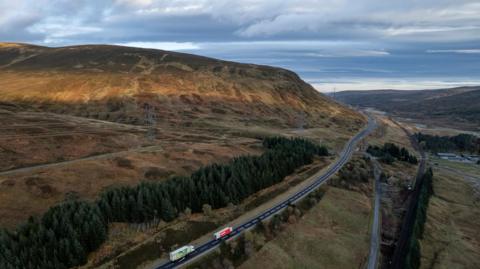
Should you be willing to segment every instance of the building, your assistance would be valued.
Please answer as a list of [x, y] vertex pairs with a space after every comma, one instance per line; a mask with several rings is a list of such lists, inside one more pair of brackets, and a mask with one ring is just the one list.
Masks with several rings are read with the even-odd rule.
[[466, 156], [462, 155], [461, 156], [453, 153], [437, 153], [437, 156], [444, 160], [460, 162], [468, 163], [472, 163], [476, 162], [475, 159], [472, 159]]

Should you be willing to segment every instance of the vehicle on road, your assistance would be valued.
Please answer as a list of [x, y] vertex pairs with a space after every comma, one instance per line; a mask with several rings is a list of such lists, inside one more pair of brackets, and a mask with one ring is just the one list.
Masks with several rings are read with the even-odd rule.
[[183, 258], [195, 250], [194, 246], [190, 245], [185, 245], [187, 246], [184, 246], [171, 252], [170, 252], [169, 256], [171, 262], [176, 261]]
[[[308, 186], [277, 205], [263, 212], [260, 216], [247, 220], [242, 224], [238, 225], [236, 229], [229, 232], [236, 235], [240, 234], [246, 230], [250, 229], [255, 224], [270, 216], [275, 214], [292, 204], [316, 189], [344, 166], [352, 155], [355, 150], [356, 143], [374, 130], [376, 126], [376, 122], [373, 118], [369, 117], [369, 122], [367, 127], [358, 133], [349, 141], [340, 155], [340, 158], [331, 166], [330, 166], [326, 172], [319, 176]], [[219, 246], [220, 245], [216, 234], [221, 232], [225, 229], [223, 229], [213, 235], [216, 237], [198, 247], [192, 255], [188, 255], [190, 252], [178, 259], [161, 265], [154, 268], [159, 269], [168, 269], [175, 268], [184, 264], [189, 260]], [[218, 234], [219, 238], [223, 238], [221, 234]]]
[[217, 240], [226, 236], [230, 234], [233, 230], [233, 228], [231, 227], [227, 227], [215, 233], [214, 234], [215, 239], [217, 239]]

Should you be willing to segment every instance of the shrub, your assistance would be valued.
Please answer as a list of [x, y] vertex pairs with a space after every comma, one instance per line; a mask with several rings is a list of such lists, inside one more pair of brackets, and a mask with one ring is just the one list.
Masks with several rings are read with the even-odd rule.
[[170, 173], [161, 169], [157, 167], [149, 167], [144, 174], [145, 179], [154, 180], [162, 179], [170, 175]]
[[131, 160], [122, 157], [118, 157], [114, 159], [118, 167], [126, 168], [131, 169], [133, 169], [134, 168], [132, 164]]
[[396, 160], [407, 162], [413, 164], [417, 164], [418, 162], [417, 158], [413, 155], [411, 155], [407, 149], [403, 147], [401, 148], [392, 143], [385, 143], [382, 147], [369, 145], [366, 152], [370, 154], [381, 159], [379, 160], [387, 164], [392, 164]]

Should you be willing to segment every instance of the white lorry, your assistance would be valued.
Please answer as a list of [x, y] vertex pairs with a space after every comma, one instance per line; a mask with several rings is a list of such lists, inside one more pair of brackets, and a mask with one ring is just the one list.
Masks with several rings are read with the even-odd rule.
[[195, 250], [194, 246], [190, 245], [186, 245], [169, 253], [169, 257], [171, 262], [176, 261], [183, 258], [184, 257]]

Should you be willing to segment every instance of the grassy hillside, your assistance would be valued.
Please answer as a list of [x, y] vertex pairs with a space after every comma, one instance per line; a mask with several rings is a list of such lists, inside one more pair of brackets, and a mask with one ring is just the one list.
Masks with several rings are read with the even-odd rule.
[[187, 175], [201, 167], [213, 162], [224, 163], [239, 155], [257, 155], [263, 153], [258, 137], [280, 135], [305, 137], [326, 145], [334, 152], [339, 150], [344, 144], [366, 121], [363, 116], [332, 101], [301, 80], [295, 73], [279, 68], [229, 62], [199, 56], [159, 50], [99, 45], [52, 48], [22, 44], [0, 43], [0, 121], [3, 125], [0, 133], [0, 226], [12, 227], [33, 215], [39, 215], [51, 206], [73, 197], [92, 200], [103, 190], [114, 185], [134, 185], [143, 180], [158, 181], [177, 175]]
[[479, 211], [480, 187], [478, 181], [478, 175], [480, 175], [480, 168], [474, 165], [462, 164], [434, 159], [439, 164], [433, 167], [434, 171], [433, 185], [434, 193], [430, 200], [429, 206], [427, 210], [427, 218], [423, 238], [420, 242], [421, 248], [421, 264], [420, 268], [479, 268], [480, 264], [480, 236], [478, 232], [480, 226]]
[[193, 55], [159, 50], [101, 45], [91, 45], [55, 48], [51, 48], [19, 44], [3, 43], [0, 47], [0, 100], [4, 106], [11, 103], [27, 105], [43, 110], [125, 123], [142, 124], [146, 122], [145, 111], [147, 106], [158, 120], [175, 124], [213, 117], [228, 117], [242, 121], [257, 121], [268, 122], [276, 126], [304, 127], [322, 122], [322, 118], [329, 118], [345, 126], [362, 120], [356, 113], [331, 101], [304, 82], [294, 73], [284, 69], [248, 64], [235, 63]]
[[432, 90], [410, 91], [387, 90], [369, 91], [354, 92], [350, 91], [341, 92], [336, 95], [338, 100], [355, 106], [372, 107], [406, 117], [422, 119], [429, 119], [446, 122], [452, 125], [459, 124], [469, 125], [474, 128], [480, 124], [480, 87], [463, 87], [459, 88]]
[[[350, 173], [344, 173], [331, 179], [329, 186], [325, 187], [325, 194], [317, 204], [296, 221], [285, 227], [282, 231], [239, 267], [243, 269], [252, 268], [285, 268], [361, 268], [365, 266], [369, 248], [369, 227], [371, 219], [371, 203], [372, 187], [370, 165], [358, 157], [349, 162], [349, 167], [366, 177], [359, 176], [349, 177]], [[368, 167], [360, 168], [362, 164]], [[365, 172], [360, 173], [360, 169]]]

